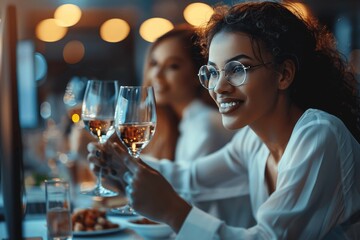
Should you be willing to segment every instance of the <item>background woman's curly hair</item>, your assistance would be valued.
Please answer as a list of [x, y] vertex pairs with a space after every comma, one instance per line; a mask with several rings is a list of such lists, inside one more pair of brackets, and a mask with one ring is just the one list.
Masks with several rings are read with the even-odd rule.
[[[338, 117], [343, 121], [358, 141], [360, 143], [360, 106], [356, 80], [343, 56], [337, 51], [334, 37], [325, 27], [320, 25], [315, 19], [310, 17], [305, 20], [289, 5], [272, 2], [254, 2], [235, 5], [234, 7], [218, 6], [214, 8], [215, 12], [205, 27], [198, 30], [201, 37], [199, 43], [202, 48], [202, 53], [208, 56], [209, 43], [218, 32], [244, 32], [252, 38], [253, 50], [258, 49], [260, 42], [265, 44], [266, 49], [272, 53], [275, 64], [280, 64], [287, 59], [293, 60], [297, 68], [294, 81], [289, 90], [290, 97], [294, 103], [304, 110], [311, 108], [321, 109]], [[254, 51], [259, 59], [262, 60], [261, 51]]]

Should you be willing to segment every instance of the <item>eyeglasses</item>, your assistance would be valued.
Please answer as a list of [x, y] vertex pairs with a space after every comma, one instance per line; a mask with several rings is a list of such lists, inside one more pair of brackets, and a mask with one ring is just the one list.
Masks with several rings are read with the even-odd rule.
[[212, 65], [204, 65], [200, 67], [198, 75], [201, 83], [205, 88], [209, 90], [213, 90], [216, 86], [219, 80], [220, 76], [220, 72], [224, 72], [225, 76], [230, 84], [237, 87], [243, 85], [246, 80], [246, 73], [248, 70], [263, 66], [271, 63], [272, 62], [263, 63], [251, 66], [245, 66], [238, 61], [231, 61], [224, 65], [224, 69], [218, 70]]

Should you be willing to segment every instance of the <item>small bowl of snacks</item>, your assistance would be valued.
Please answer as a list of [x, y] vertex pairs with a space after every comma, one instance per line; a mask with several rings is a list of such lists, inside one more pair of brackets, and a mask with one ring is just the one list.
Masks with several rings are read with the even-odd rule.
[[126, 224], [128, 228], [133, 230], [138, 234], [144, 238], [149, 239], [155, 239], [166, 238], [173, 234], [173, 231], [170, 226], [167, 225], [163, 223], [154, 222], [154, 221], [142, 217], [142, 218], [127, 221]]
[[82, 209], [74, 211], [72, 215], [72, 228], [74, 236], [84, 236], [93, 235], [108, 234], [120, 231], [120, 230], [125, 229], [119, 223], [115, 223], [108, 219], [106, 215], [106, 212], [98, 209]]

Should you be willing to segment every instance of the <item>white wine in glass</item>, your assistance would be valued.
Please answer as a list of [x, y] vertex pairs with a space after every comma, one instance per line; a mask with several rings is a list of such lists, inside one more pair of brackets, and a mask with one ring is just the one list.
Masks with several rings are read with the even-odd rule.
[[154, 134], [156, 124], [152, 122], [143, 122], [145, 123], [140, 123], [118, 124], [117, 127], [117, 132], [119, 137], [121, 141], [126, 147], [131, 155], [134, 157], [139, 157], [141, 150], [145, 148], [147, 146], [151, 139]]
[[[94, 80], [88, 80], [85, 92], [82, 109], [82, 119], [85, 125], [85, 128], [95, 137], [96, 137], [101, 144], [105, 143], [115, 131], [114, 124], [114, 115], [118, 93], [118, 82], [115, 80], [108, 81]], [[80, 192], [83, 194], [94, 196], [109, 197], [117, 196], [119, 194], [104, 187], [101, 182], [102, 176], [102, 170], [100, 167], [95, 188]]]
[[[135, 158], [138, 158], [141, 152], [148, 144], [154, 135], [156, 127], [156, 110], [154, 92], [152, 87], [132, 86], [121, 86], [119, 92], [115, 114], [115, 124], [116, 132], [121, 142], [127, 149], [130, 155]], [[112, 209], [113, 212], [125, 215], [132, 215], [136, 214], [132, 208], [128, 205], [120, 208]]]

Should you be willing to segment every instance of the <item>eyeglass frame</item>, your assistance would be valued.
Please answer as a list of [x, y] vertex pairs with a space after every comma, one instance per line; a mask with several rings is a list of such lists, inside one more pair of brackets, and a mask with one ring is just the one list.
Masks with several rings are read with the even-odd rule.
[[[199, 73], [197, 74], [200, 82], [203, 87], [208, 90], [214, 90], [218, 83], [220, 78], [220, 73], [225, 71], [226, 66], [231, 63], [236, 63], [243, 68], [244, 73], [244, 77], [243, 81], [239, 84], [234, 84], [229, 80], [232, 78], [226, 75], [225, 75], [227, 82], [231, 85], [235, 87], [238, 87], [244, 85], [246, 81], [247, 73], [248, 70], [263, 66], [273, 63], [271, 62], [262, 63], [254, 65], [250, 65], [246, 66], [239, 61], [235, 60], [229, 62], [224, 65], [224, 68], [218, 70], [215, 66], [211, 65], [202, 65], [199, 69]], [[203, 83], [200, 76], [204, 74], [200, 74], [200, 70], [204, 67], [209, 67], [209, 66], [214, 68], [218, 75], [215, 86], [211, 88], [206, 87]]]

